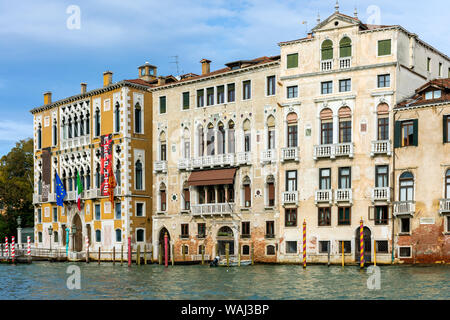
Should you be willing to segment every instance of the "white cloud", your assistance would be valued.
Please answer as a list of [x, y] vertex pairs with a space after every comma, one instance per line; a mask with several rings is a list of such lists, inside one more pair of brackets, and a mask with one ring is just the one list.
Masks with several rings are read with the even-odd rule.
[[13, 141], [15, 142], [21, 139], [24, 139], [32, 136], [33, 128], [32, 124], [25, 123], [21, 123], [16, 121], [6, 120], [0, 120], [0, 141]]

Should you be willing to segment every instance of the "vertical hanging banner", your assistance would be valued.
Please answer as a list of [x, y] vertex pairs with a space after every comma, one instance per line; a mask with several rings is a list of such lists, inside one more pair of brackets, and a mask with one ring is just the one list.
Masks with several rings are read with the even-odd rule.
[[101, 172], [101, 192], [102, 196], [109, 196], [109, 175], [112, 170], [112, 134], [108, 134], [110, 135], [105, 135], [101, 136], [101, 169], [100, 174]]
[[49, 146], [48, 148], [44, 148], [42, 151], [42, 201], [47, 203], [48, 199], [48, 195], [50, 190], [51, 180], [51, 149]]

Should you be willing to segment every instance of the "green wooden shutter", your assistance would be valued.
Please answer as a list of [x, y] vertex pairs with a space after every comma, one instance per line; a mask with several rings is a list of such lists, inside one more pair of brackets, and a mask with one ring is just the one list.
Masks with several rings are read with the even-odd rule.
[[184, 92], [183, 95], [183, 109], [189, 109], [189, 92]]
[[322, 45], [322, 60], [328, 60], [333, 59], [333, 45], [331, 40], [325, 40]]
[[347, 36], [340, 41], [340, 56], [341, 58], [346, 57], [350, 57], [351, 55], [351, 41]]
[[401, 121], [395, 121], [394, 132], [394, 148], [398, 148], [402, 146], [401, 143]]
[[298, 55], [296, 52], [295, 54], [291, 54], [287, 55], [287, 68], [294, 68], [298, 67]]
[[447, 137], [448, 128], [448, 124], [447, 120], [449, 116], [448, 115], [444, 115], [443, 118], [443, 143], [445, 143], [449, 142], [448, 135]]
[[389, 39], [387, 40], [382, 40], [378, 41], [378, 56], [389, 55], [391, 54], [391, 40]]
[[161, 115], [162, 113], [166, 113], [166, 97], [160, 97], [160, 111]]
[[418, 146], [418, 119], [414, 119], [413, 122], [413, 141], [412, 145], [417, 146]]

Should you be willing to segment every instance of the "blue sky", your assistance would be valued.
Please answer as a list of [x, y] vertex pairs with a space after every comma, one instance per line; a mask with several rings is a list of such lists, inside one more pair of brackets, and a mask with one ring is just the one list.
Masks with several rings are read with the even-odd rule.
[[[159, 75], [177, 74], [173, 56], [178, 55], [180, 73], [201, 73], [200, 59], [205, 58], [212, 60], [212, 70], [222, 68], [224, 63], [236, 60], [279, 54], [278, 42], [304, 37], [307, 29], [314, 28], [318, 11], [323, 20], [334, 12], [335, 0], [315, 0], [311, 1], [293, 0], [249, 0], [245, 1], [223, 0], [196, 1], [176, 0], [136, 0], [130, 1], [108, 0], [85, 1], [45, 0], [24, 0], [18, 1], [0, 0], [0, 156], [7, 153], [17, 140], [32, 136], [32, 116], [28, 110], [43, 104], [43, 91], [53, 91], [53, 101], [79, 93], [81, 82], [87, 82], [88, 90], [102, 86], [102, 73], [108, 69], [114, 72], [113, 81], [137, 77], [137, 67], [147, 61], [157, 66]], [[448, 12], [448, 2], [444, 0], [413, 1], [409, 0], [386, 1], [340, 0], [340, 12], [352, 15], [356, 5], [359, 18], [365, 23], [369, 17], [368, 9], [372, 4], [379, 7], [381, 24], [399, 24], [444, 53], [450, 55]], [[71, 14], [66, 12], [69, 5], [77, 5], [80, 9], [80, 29], [67, 29], [67, 21]]]

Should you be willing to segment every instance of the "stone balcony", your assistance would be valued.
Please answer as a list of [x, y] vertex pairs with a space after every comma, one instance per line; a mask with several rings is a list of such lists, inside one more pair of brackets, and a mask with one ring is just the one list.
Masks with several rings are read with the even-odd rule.
[[331, 204], [333, 199], [333, 190], [331, 189], [327, 189], [325, 190], [316, 190], [315, 193], [315, 202], [316, 204], [321, 203], [327, 203]]
[[320, 70], [323, 71], [328, 71], [333, 70], [335, 65], [336, 65], [341, 69], [346, 69], [351, 68], [352, 64], [352, 58], [350, 57], [344, 57], [344, 58], [321, 60], [320, 65]]
[[191, 163], [190, 159], [183, 158], [178, 161], [178, 169], [181, 170], [189, 170], [191, 165]]
[[230, 215], [234, 212], [235, 204], [233, 203], [209, 203], [207, 204], [195, 204], [191, 205], [191, 212], [193, 216], [203, 216], [201, 217], [210, 216], [219, 216]]
[[346, 69], [351, 67], [351, 59], [352, 61], [351, 57], [345, 57], [343, 58], [339, 58], [339, 68], [342, 69]]
[[290, 147], [286, 148], [282, 148], [282, 157], [281, 161], [283, 162], [291, 160], [295, 161], [299, 161], [299, 148], [297, 147]]
[[450, 199], [440, 199], [440, 204], [439, 209], [440, 207], [439, 212], [442, 214], [450, 214]]
[[33, 204], [41, 203], [42, 201], [42, 195], [34, 193], [33, 194]]
[[341, 202], [345, 202], [352, 203], [352, 189], [348, 188], [349, 189], [336, 189], [335, 192], [335, 201], [336, 203]]
[[236, 154], [237, 162], [238, 165], [250, 165], [251, 163], [252, 158], [251, 156], [251, 152], [241, 152]]
[[154, 161], [154, 172], [159, 172], [166, 173], [167, 171], [167, 161]]
[[298, 191], [286, 191], [282, 193], [282, 203], [283, 205], [290, 204], [297, 204], [298, 202]]
[[372, 188], [372, 191], [371, 196], [372, 202], [378, 201], [382, 201], [389, 202], [390, 200], [390, 188], [388, 187], [375, 187], [377, 188]]
[[389, 140], [375, 140], [377, 141], [372, 141], [371, 146], [371, 154], [372, 158], [373, 156], [381, 154], [381, 155], [386, 154], [384, 155], [390, 156], [391, 154], [391, 144]]
[[276, 161], [276, 150], [274, 149], [268, 149], [270, 150], [265, 150], [261, 152], [261, 164], [263, 164], [272, 163]]
[[74, 138], [62, 140], [61, 143], [61, 149], [65, 150], [66, 149], [74, 148], [87, 145], [91, 143], [90, 142], [91, 140], [89, 135], [85, 135], [87, 136], [82, 136]]
[[328, 71], [333, 69], [333, 59], [328, 59], [330, 60], [323, 60], [320, 62], [321, 70], [322, 71]]
[[314, 145], [314, 150], [313, 157], [315, 161], [319, 158], [328, 158], [333, 159], [337, 157], [341, 157], [345, 156], [353, 158], [354, 152], [354, 143], [338, 143], [336, 144], [330, 144]]
[[414, 201], [398, 201], [393, 203], [393, 214], [394, 216], [398, 216], [407, 215], [414, 216], [415, 210], [415, 205]]

